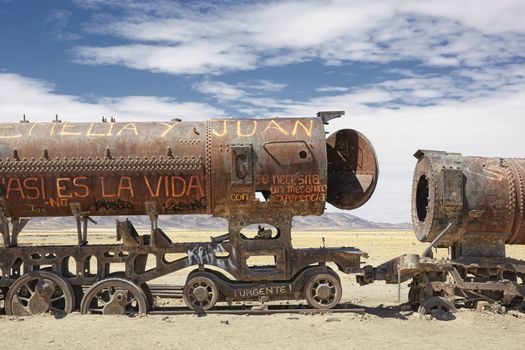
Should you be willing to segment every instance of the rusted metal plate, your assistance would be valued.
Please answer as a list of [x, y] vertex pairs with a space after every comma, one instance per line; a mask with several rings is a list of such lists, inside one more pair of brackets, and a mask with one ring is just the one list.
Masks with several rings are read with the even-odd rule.
[[329, 136], [327, 140], [328, 174], [328, 196], [327, 201], [338, 208], [343, 209], [355, 209], [366, 203], [373, 193], [377, 184], [378, 174], [378, 169], [377, 158], [372, 145], [366, 137], [357, 131], [349, 129], [344, 129], [336, 132]]
[[418, 151], [415, 156], [419, 159], [414, 174], [412, 198], [412, 218], [418, 239], [425, 242], [432, 242], [451, 221], [455, 227], [437, 242], [437, 246], [448, 247], [463, 241], [466, 233], [470, 233], [468, 241], [469, 245], [487, 245], [488, 240], [490, 244], [525, 244], [525, 159], [474, 157], [464, 157], [460, 154], [434, 151]]
[[[237, 120], [219, 119], [211, 121], [210, 131], [211, 137], [211, 147], [212, 211], [214, 215], [227, 217], [231, 210], [241, 209], [248, 215], [257, 216], [260, 211], [272, 210], [277, 211], [284, 209], [292, 215], [320, 215], [324, 211], [327, 189], [325, 133], [321, 118], [307, 118], [295, 119], [277, 118], [253, 120], [247, 119]], [[251, 155], [245, 151], [240, 153], [240, 149], [251, 150]], [[247, 174], [246, 179], [237, 175]]]
[[79, 205], [82, 214], [95, 216], [110, 215], [138, 215], [147, 213], [146, 203], [151, 202], [157, 214], [188, 214], [209, 213], [206, 198], [205, 161], [206, 134], [205, 123], [189, 123], [172, 122], [168, 123], [98, 123], [0, 124], [0, 195], [6, 216], [19, 217], [52, 216], [72, 216], [71, 204]]

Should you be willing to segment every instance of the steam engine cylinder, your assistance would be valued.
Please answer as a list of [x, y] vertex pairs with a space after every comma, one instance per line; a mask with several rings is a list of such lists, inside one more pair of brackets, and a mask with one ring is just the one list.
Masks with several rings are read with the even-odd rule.
[[414, 174], [412, 192], [412, 218], [417, 238], [423, 242], [431, 242], [452, 222], [451, 229], [436, 243], [437, 247], [447, 247], [460, 243], [467, 234], [473, 234], [479, 239], [487, 239], [496, 235], [498, 240], [508, 244], [525, 244], [525, 159], [494, 158], [482, 157], [464, 157], [458, 153], [419, 150], [415, 155], [418, 160]]

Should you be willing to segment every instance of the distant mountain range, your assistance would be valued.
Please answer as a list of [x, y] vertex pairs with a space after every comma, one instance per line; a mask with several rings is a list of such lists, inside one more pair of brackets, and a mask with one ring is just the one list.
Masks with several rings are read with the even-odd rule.
[[[292, 220], [294, 229], [305, 230], [337, 230], [360, 229], [412, 229], [411, 223], [401, 223], [397, 224], [372, 222], [350, 214], [344, 213], [332, 213], [328, 212], [320, 216], [314, 216], [296, 217]], [[173, 229], [214, 230], [223, 230], [227, 229], [227, 221], [220, 218], [216, 218], [206, 215], [176, 215], [172, 216], [163, 216], [159, 217], [159, 227]], [[68, 229], [75, 229], [74, 218], [35, 218], [30, 220], [27, 229], [53, 230]], [[117, 219], [125, 221], [126, 217], [96, 217], [97, 226], [89, 225], [95, 228], [113, 228]], [[145, 216], [134, 216], [129, 218], [133, 223], [135, 227], [150, 227], [149, 219]]]

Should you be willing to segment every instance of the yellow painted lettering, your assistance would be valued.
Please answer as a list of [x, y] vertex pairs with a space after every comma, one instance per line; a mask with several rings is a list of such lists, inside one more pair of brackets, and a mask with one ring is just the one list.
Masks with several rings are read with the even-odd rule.
[[122, 127], [121, 129], [117, 134], [119, 137], [125, 130], [132, 131], [137, 137], [138, 135], [138, 131], [135, 123], [129, 123]]
[[62, 129], [60, 135], [63, 136], [77, 136], [82, 134], [80, 132], [76, 132], [66, 131], [68, 129], [73, 129], [77, 127], [77, 126], [68, 122], [65, 122], [62, 127]]
[[218, 137], [222, 137], [226, 135], [227, 131], [227, 120], [224, 120], [223, 123], [223, 129], [220, 133], [214, 129], [212, 129], [212, 133], [216, 136]]
[[254, 135], [256, 131], [257, 126], [257, 122], [256, 120], [252, 120], [252, 128], [251, 132], [247, 133], [243, 133], [241, 127], [242, 122], [243, 121], [239, 120], [237, 122], [237, 136], [240, 137], [250, 137]]
[[163, 138], [177, 125], [181, 123], [177, 122], [173, 124], [165, 123], [161, 123], [166, 126], [166, 130], [161, 134], [161, 138]]
[[298, 119], [295, 123], [295, 124], [292, 131], [292, 135], [296, 135], [298, 127], [301, 126], [308, 137], [311, 137], [313, 125], [313, 120], [310, 120], [309, 123], [309, 128], [308, 128], [299, 120]]
[[[19, 138], [23, 135], [19, 134], [13, 134], [11, 135], [0, 135], [0, 139], [12, 139]], [[14, 128], [14, 126], [10, 125], [6, 125], [4, 126], [0, 126], [0, 129], [7, 130], [15, 129]]]
[[271, 120], [265, 129], [264, 132], [268, 131], [270, 129], [274, 129], [280, 132], [285, 135], [288, 135], [288, 132], [279, 125], [275, 120]]

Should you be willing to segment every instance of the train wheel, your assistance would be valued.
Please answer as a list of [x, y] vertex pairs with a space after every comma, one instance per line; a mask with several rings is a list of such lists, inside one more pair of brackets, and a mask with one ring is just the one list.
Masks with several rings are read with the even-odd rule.
[[314, 308], [319, 309], [329, 309], [335, 307], [340, 302], [342, 294], [342, 288], [338, 279], [334, 275], [322, 273], [312, 276], [306, 285], [305, 290], [305, 294], [308, 304]]
[[143, 290], [133, 282], [118, 278], [108, 278], [93, 285], [84, 296], [82, 300], [80, 309], [82, 314], [122, 315], [134, 316], [146, 314], [148, 309], [147, 299]]
[[189, 279], [184, 287], [183, 298], [186, 305], [193, 310], [202, 312], [208, 310], [214, 306], [218, 300], [219, 292], [217, 285], [212, 279], [202, 276], [198, 276]]
[[147, 283], [143, 282], [140, 286], [146, 296], [147, 306], [148, 311], [150, 311], [153, 309], [154, 305], [154, 301], [153, 296], [151, 292], [151, 290]]
[[51, 272], [45, 271], [34, 271], [26, 274], [17, 279], [9, 289], [5, 298], [5, 310], [7, 315], [24, 316], [42, 314], [50, 311], [59, 314], [67, 314], [72, 312], [75, 306], [75, 294], [70, 284], [65, 280], [59, 276]]
[[455, 313], [457, 310], [455, 306], [452, 302], [447, 299], [443, 297], [435, 296], [437, 297], [432, 297], [425, 301], [419, 308], [418, 312], [421, 314], [430, 314], [434, 312]]

